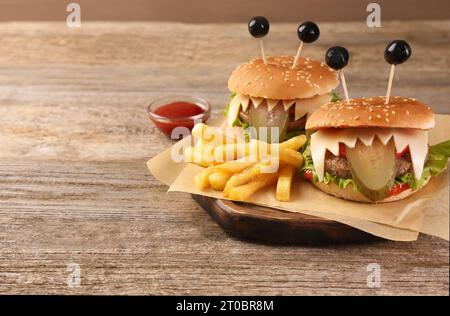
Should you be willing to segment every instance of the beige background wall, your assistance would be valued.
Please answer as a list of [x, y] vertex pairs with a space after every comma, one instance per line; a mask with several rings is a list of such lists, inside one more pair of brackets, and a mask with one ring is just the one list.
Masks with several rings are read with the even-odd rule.
[[0, 0], [0, 21], [21, 20], [65, 20], [67, 14], [65, 10], [67, 3], [76, 2], [81, 5], [82, 13], [82, 20], [146, 20], [169, 21], [198, 22], [220, 22], [247, 21], [252, 15], [265, 15], [272, 21], [301, 21], [307, 19], [319, 21], [344, 21], [365, 19], [367, 15], [366, 7], [369, 2], [378, 2], [382, 7], [382, 19], [386, 20], [429, 19], [450, 19], [450, 0], [392, 0], [388, 1], [340, 0], [282, 0], [278, 1], [260, 0], [122, 0]]

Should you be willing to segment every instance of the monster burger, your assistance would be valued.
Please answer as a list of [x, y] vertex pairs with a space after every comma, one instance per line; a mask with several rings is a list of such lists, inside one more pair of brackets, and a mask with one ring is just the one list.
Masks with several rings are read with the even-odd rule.
[[431, 108], [413, 98], [391, 97], [389, 103], [385, 104], [385, 97], [350, 99], [350, 102], [340, 101], [325, 105], [311, 115], [305, 128], [312, 132], [309, 145], [304, 154], [305, 158], [304, 175], [319, 189], [329, 194], [346, 199], [361, 202], [388, 202], [403, 199], [424, 187], [432, 176], [437, 175], [446, 169], [450, 150], [450, 141], [432, 147], [428, 145], [428, 130], [433, 128], [435, 124], [434, 115]]
[[[260, 127], [279, 127], [280, 141], [287, 137], [292, 136], [304, 131], [307, 116], [322, 105], [328, 103], [332, 98], [332, 90], [338, 86], [337, 72], [330, 68], [322, 62], [308, 58], [288, 56], [268, 57], [263, 56], [242, 64], [233, 71], [228, 81], [228, 87], [232, 94], [231, 99], [226, 111], [228, 126], [254, 127], [256, 130]], [[313, 22], [306, 22], [300, 25], [298, 32], [303, 41], [308, 43], [317, 39], [319, 35], [319, 30]], [[267, 20], [262, 17], [256, 17], [249, 22], [249, 31], [255, 37], [261, 37], [268, 33], [269, 26]]]

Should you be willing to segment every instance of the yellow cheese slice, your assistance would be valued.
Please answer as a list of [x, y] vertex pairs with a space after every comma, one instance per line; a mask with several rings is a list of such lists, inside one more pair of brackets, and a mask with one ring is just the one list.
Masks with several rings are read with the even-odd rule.
[[428, 132], [414, 129], [367, 128], [344, 128], [342, 129], [323, 129], [318, 131], [311, 135], [311, 154], [315, 169], [319, 179], [322, 183], [324, 176], [325, 154], [328, 149], [336, 157], [339, 153], [339, 143], [344, 143], [347, 147], [354, 148], [358, 139], [367, 146], [371, 145], [376, 136], [385, 145], [393, 138], [396, 147], [396, 151], [400, 153], [404, 149], [409, 146], [413, 169], [416, 179], [420, 179], [421, 177], [428, 152]]
[[283, 102], [284, 109], [286, 112], [289, 108], [295, 104], [295, 100], [283, 100], [282, 102]]
[[264, 98], [256, 97], [252, 97], [251, 96], [252, 104], [256, 109], [264, 100]]
[[268, 109], [269, 111], [273, 110], [273, 108], [281, 101], [272, 99], [267, 99]]

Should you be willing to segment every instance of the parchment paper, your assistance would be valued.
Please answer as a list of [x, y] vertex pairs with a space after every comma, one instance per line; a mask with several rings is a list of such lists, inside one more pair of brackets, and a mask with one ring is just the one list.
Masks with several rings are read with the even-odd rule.
[[[367, 204], [348, 201], [330, 196], [318, 190], [310, 184], [300, 178], [296, 180], [293, 188], [291, 202], [280, 202], [275, 199], [275, 188], [271, 187], [261, 191], [254, 195], [249, 202], [292, 212], [298, 212], [341, 222], [380, 237], [393, 240], [404, 241], [416, 240], [419, 232], [449, 240], [449, 178], [448, 171], [438, 177], [433, 177], [427, 186], [415, 194], [401, 201], [379, 204]], [[200, 191], [195, 188], [193, 177], [203, 168], [193, 164], [172, 162], [169, 149], [149, 161], [147, 165], [151, 173], [162, 182], [170, 186], [169, 191], [179, 191], [219, 198], [223, 198], [222, 193], [212, 190]], [[450, 139], [450, 115], [436, 115], [436, 127], [429, 133], [429, 141], [431, 145]]]

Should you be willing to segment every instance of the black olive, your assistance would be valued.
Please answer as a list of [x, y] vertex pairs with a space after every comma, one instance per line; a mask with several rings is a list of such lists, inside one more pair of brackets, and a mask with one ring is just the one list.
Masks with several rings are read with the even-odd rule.
[[299, 25], [297, 32], [298, 38], [303, 42], [307, 43], [311, 43], [315, 41], [319, 38], [320, 34], [320, 31], [318, 27], [315, 23], [310, 21], [307, 21]]
[[408, 60], [411, 55], [412, 51], [410, 46], [406, 41], [400, 40], [395, 40], [390, 43], [387, 46], [384, 53], [384, 57], [386, 61], [390, 64], [395, 64], [393, 65], [401, 64]]
[[260, 38], [263, 37], [268, 34], [269, 30], [269, 22], [265, 17], [261, 16], [256, 16], [249, 21], [248, 25], [248, 29], [251, 35], [256, 38]]
[[326, 53], [325, 58], [326, 64], [331, 68], [337, 70], [344, 68], [348, 63], [349, 61], [349, 53], [347, 49], [343, 47], [339, 46], [336, 46], [329, 48]]

